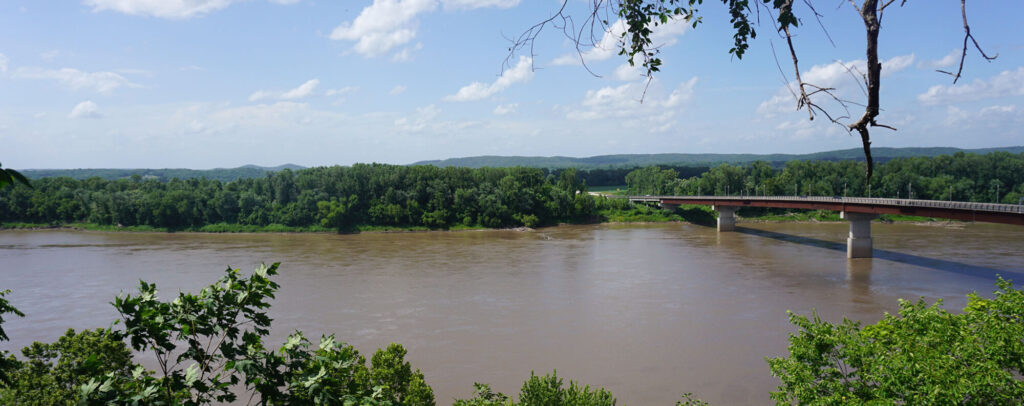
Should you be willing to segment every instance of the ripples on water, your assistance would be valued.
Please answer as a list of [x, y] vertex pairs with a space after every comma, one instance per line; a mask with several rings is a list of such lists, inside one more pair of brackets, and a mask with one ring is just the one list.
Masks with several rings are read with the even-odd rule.
[[715, 404], [765, 404], [774, 384], [763, 358], [784, 354], [789, 327], [786, 310], [808, 314], [813, 308], [830, 321], [847, 317], [872, 322], [897, 308], [897, 298], [943, 298], [951, 309], [962, 307], [969, 291], [992, 292], [996, 273], [1024, 282], [1024, 227], [976, 224], [948, 228], [905, 224], [874, 224], [875, 259], [845, 259], [846, 224], [829, 224], [741, 224], [738, 232], [718, 234], [713, 228], [685, 224], [565, 226], [528, 232], [498, 231], [356, 234], [189, 234], [16, 231], [0, 232], [0, 288], [14, 289], [9, 299], [27, 314], [4, 325], [13, 341], [0, 346], [12, 351], [34, 340], [53, 341], [67, 328], [107, 327], [116, 315], [109, 303], [118, 292], [134, 290], [139, 279], [157, 283], [166, 299], [181, 290], [194, 291], [214, 281], [228, 265], [249, 271], [260, 262], [281, 262], [281, 290], [271, 312], [275, 319], [273, 344], [297, 328], [313, 336], [331, 332], [368, 354], [392, 341], [404, 343], [414, 366], [423, 370], [441, 405], [471, 394], [473, 381], [491, 383], [496, 390], [514, 394], [532, 370], [542, 374], [557, 368], [559, 375], [610, 389], [623, 405], [673, 404], [683, 392], [692, 392]]

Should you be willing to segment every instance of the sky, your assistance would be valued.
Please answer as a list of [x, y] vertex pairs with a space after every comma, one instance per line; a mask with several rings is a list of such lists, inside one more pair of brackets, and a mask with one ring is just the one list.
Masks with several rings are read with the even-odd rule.
[[[585, 36], [598, 45], [578, 47], [554, 26], [541, 31], [532, 49], [509, 55], [510, 40], [558, 10], [560, 0], [3, 0], [0, 4], [0, 163], [6, 168], [205, 168], [292, 163], [305, 166], [348, 165], [359, 162], [406, 164], [422, 160], [481, 155], [584, 156], [631, 153], [803, 153], [860, 147], [860, 138], [821, 118], [810, 121], [790, 93], [794, 70], [785, 45], [766, 18], [742, 60], [727, 53], [732, 45], [731, 25], [720, 1], [704, 1], [697, 29], [677, 20], [656, 29], [654, 37], [661, 50], [662, 69], [650, 83], [616, 51], [622, 24], [608, 15], [609, 29]], [[999, 57], [989, 63], [971, 48], [959, 83], [935, 69], [955, 70], [964, 38], [959, 3], [953, 0], [910, 0], [901, 8], [895, 4], [883, 14], [879, 51], [883, 66], [880, 122], [898, 130], [873, 129], [873, 147], [942, 146], [973, 148], [1024, 145], [1024, 40], [1019, 27], [1020, 0], [973, 1], [967, 3], [972, 32], [986, 52]], [[865, 35], [862, 21], [847, 2], [826, 2], [819, 24], [802, 3], [796, 12], [803, 17], [794, 37], [804, 81], [833, 88], [844, 99], [863, 103], [866, 98], [854, 72], [863, 72]], [[578, 25], [586, 15], [588, 0], [568, 0], [567, 11]], [[863, 107], [828, 105], [832, 115], [860, 118]]]

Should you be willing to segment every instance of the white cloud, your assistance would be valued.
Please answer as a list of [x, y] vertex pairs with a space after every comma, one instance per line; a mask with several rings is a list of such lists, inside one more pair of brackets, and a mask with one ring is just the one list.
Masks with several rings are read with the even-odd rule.
[[356, 86], [348, 86], [340, 88], [334, 89], [330, 89], [325, 92], [325, 95], [329, 97], [332, 96], [340, 96], [348, 94], [356, 91], [360, 88]]
[[513, 113], [517, 111], [518, 107], [518, 103], [513, 103], [504, 105], [499, 105], [492, 111], [496, 115], [505, 115]]
[[[840, 60], [828, 64], [820, 65], [815, 65], [805, 71], [801, 72], [801, 78], [805, 83], [824, 88], [833, 88], [832, 92], [839, 97], [848, 100], [856, 100], [864, 97], [862, 92], [861, 75], [866, 73], [866, 63], [863, 59], [846, 62]], [[796, 101], [792, 92], [799, 92], [798, 84], [794, 81], [782, 87], [770, 98], [760, 103], [756, 111], [763, 118], [773, 118], [778, 114], [790, 113], [796, 111]], [[915, 59], [914, 53], [892, 57], [882, 62], [882, 76], [887, 77], [893, 74], [904, 70], [912, 65]], [[827, 95], [819, 93], [811, 98], [825, 106], [831, 98]], [[817, 87], [811, 87], [808, 92], [813, 91]]]
[[902, 55], [893, 57], [887, 60], [883, 61], [882, 65], [883, 71], [883, 76], [884, 76], [901, 71], [912, 65], [915, 59], [915, 54], [909, 54], [907, 55]]
[[398, 95], [404, 93], [407, 89], [407, 87], [402, 85], [396, 85], [396, 86], [392, 88], [389, 92], [390, 95]]
[[8, 64], [9, 60], [4, 54], [0, 53], [0, 73], [6, 73], [6, 72], [8, 68]]
[[447, 96], [443, 100], [450, 101], [470, 101], [484, 99], [504, 90], [511, 86], [512, 84], [529, 81], [533, 77], [532, 58], [525, 57], [521, 56], [515, 67], [505, 70], [495, 82], [488, 84], [481, 82], [475, 82], [461, 88], [456, 94]]
[[413, 52], [423, 49], [422, 43], [418, 43], [414, 46], [406, 47], [392, 55], [391, 60], [395, 62], [407, 62], [412, 60], [412, 56]]
[[250, 101], [258, 101], [275, 97], [275, 93], [270, 91], [259, 90], [251, 94], [248, 99]]
[[935, 69], [946, 68], [955, 65], [960, 59], [962, 51], [957, 49], [955, 49], [942, 58], [937, 60], [923, 61], [919, 62], [918, 67], [929, 69]]
[[[574, 52], [560, 56], [552, 61], [552, 65], [572, 65], [579, 64], [581, 59], [587, 63], [605, 60], [618, 55], [622, 42], [622, 35], [626, 30], [627, 26], [624, 20], [620, 19], [610, 25], [599, 40], [595, 43], [593, 47], [581, 53]], [[674, 19], [666, 23], [653, 28], [651, 38], [654, 45], [658, 47], [668, 47], [677, 43], [679, 37], [687, 31], [689, 24], [683, 19]]]
[[440, 113], [441, 109], [432, 104], [427, 106], [419, 108], [411, 115], [397, 119], [394, 123], [395, 127], [402, 131], [413, 132], [421, 131], [430, 126], [432, 122]]
[[301, 85], [282, 94], [280, 98], [288, 100], [303, 98], [310, 95], [321, 82], [317, 79], [311, 79]]
[[689, 80], [681, 83], [666, 96], [658, 81], [651, 82], [650, 87], [644, 82], [633, 82], [614, 87], [605, 87], [600, 89], [587, 91], [579, 107], [569, 109], [565, 117], [572, 120], [591, 121], [614, 119], [631, 128], [643, 128], [652, 133], [665, 132], [678, 125], [676, 118], [686, 103], [693, 99], [695, 85], [699, 81], [696, 76]]
[[78, 104], [73, 108], [68, 117], [71, 118], [100, 118], [103, 116], [99, 111], [98, 105], [91, 100], [87, 100]]
[[981, 114], [988, 114], [1011, 113], [1017, 111], [1017, 105], [1007, 105], [1003, 106], [995, 105], [993, 106], [989, 106], [984, 108], [980, 110]]
[[622, 64], [617, 67], [613, 74], [613, 78], [624, 81], [632, 81], [646, 78], [646, 77], [642, 70], [640, 65], [635, 64], [631, 66], [628, 62]]
[[694, 87], [697, 82], [697, 77], [693, 77], [689, 81], [681, 83], [678, 85], [664, 102], [664, 107], [675, 107], [692, 100], [694, 92]]
[[250, 101], [258, 101], [268, 99], [293, 100], [306, 97], [312, 94], [320, 82], [318, 79], [311, 79], [295, 88], [283, 92], [277, 91], [259, 90], [251, 94], [248, 99]]
[[1005, 145], [1012, 143], [1024, 122], [1024, 110], [1015, 105], [992, 105], [973, 111], [965, 110], [951, 105], [947, 107], [941, 123], [947, 129], [963, 132], [976, 132], [1005, 138]]
[[520, 0], [441, 0], [445, 8], [456, 9], [472, 9], [488, 7], [509, 8], [517, 6], [520, 2]]
[[307, 104], [288, 101], [282, 101], [271, 104], [261, 104], [250, 106], [243, 106], [223, 109], [210, 114], [208, 119], [221, 125], [230, 127], [243, 125], [253, 127], [267, 126], [276, 128], [288, 124], [296, 124], [305, 123], [310, 120], [308, 113], [309, 109]]
[[[243, 0], [84, 0], [83, 4], [92, 7], [94, 12], [109, 10], [125, 14], [155, 17], [169, 19], [186, 19], [210, 13], [227, 7]], [[294, 4], [300, 0], [270, 0], [270, 2], [278, 4]]]
[[581, 53], [572, 53], [563, 55], [552, 61], [552, 65], [574, 65], [580, 63], [581, 58], [586, 62], [600, 61], [608, 59], [617, 54], [620, 46], [621, 35], [626, 29], [626, 24], [624, 20], [619, 19], [608, 27], [608, 28], [599, 40], [595, 43], [594, 47]]
[[1024, 95], [1024, 67], [1020, 67], [1016, 70], [1004, 71], [986, 80], [977, 79], [970, 84], [940, 85], [932, 86], [928, 91], [917, 96], [918, 100], [925, 104], [933, 104], [972, 101], [977, 100], [1010, 96], [1019, 96]]
[[338, 26], [330, 33], [329, 38], [333, 40], [342, 40], [357, 41], [353, 48], [358, 53], [366, 57], [378, 56], [413, 40], [416, 35], [417, 22], [414, 18], [419, 14], [437, 9], [437, 0], [374, 0], [373, 4], [363, 9], [361, 13], [351, 22], [345, 22]]
[[59, 50], [54, 49], [56, 50], [52, 50], [40, 53], [40, 58], [46, 61], [52, 61], [64, 54], [64, 53]]
[[76, 69], [69, 68], [65, 68], [57, 70], [34, 68], [19, 68], [15, 75], [17, 78], [38, 79], [51, 79], [56, 80], [74, 90], [88, 89], [103, 93], [109, 93], [114, 90], [123, 86], [132, 87], [139, 87], [139, 85], [131, 82], [119, 74], [112, 72], [83, 72]]
[[[468, 9], [475, 9], [487, 7], [508, 8], [518, 5], [521, 0], [439, 0], [407, 0], [374, 0], [372, 4], [364, 8], [352, 22], [344, 22], [333, 29], [328, 38], [334, 40], [357, 41], [352, 50], [366, 57], [377, 57], [414, 40], [417, 34], [418, 24], [416, 17], [421, 14], [435, 11], [441, 3], [447, 10]], [[422, 48], [421, 43], [415, 46], [405, 48], [392, 55], [392, 60], [400, 62], [411, 60], [412, 52]]]

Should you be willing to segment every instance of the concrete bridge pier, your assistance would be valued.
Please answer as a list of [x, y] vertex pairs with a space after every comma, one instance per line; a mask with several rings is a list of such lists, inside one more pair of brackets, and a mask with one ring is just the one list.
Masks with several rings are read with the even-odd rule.
[[734, 215], [738, 207], [734, 206], [721, 206], [715, 205], [711, 207], [718, 213], [717, 228], [719, 232], [730, 232], [735, 230], [735, 217]]
[[873, 246], [871, 234], [871, 221], [879, 217], [877, 214], [867, 213], [842, 212], [840, 216], [850, 222], [850, 230], [847, 242], [847, 258], [869, 258], [873, 257]]

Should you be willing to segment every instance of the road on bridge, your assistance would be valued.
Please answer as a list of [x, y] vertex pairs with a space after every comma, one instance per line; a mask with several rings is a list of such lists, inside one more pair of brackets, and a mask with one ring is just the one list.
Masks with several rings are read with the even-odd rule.
[[632, 202], [650, 202], [668, 206], [688, 204], [733, 207], [759, 207], [825, 210], [854, 213], [883, 214], [895, 214], [953, 219], [958, 220], [1024, 225], [1024, 205], [906, 199], [850, 197], [790, 196], [628, 196]]

